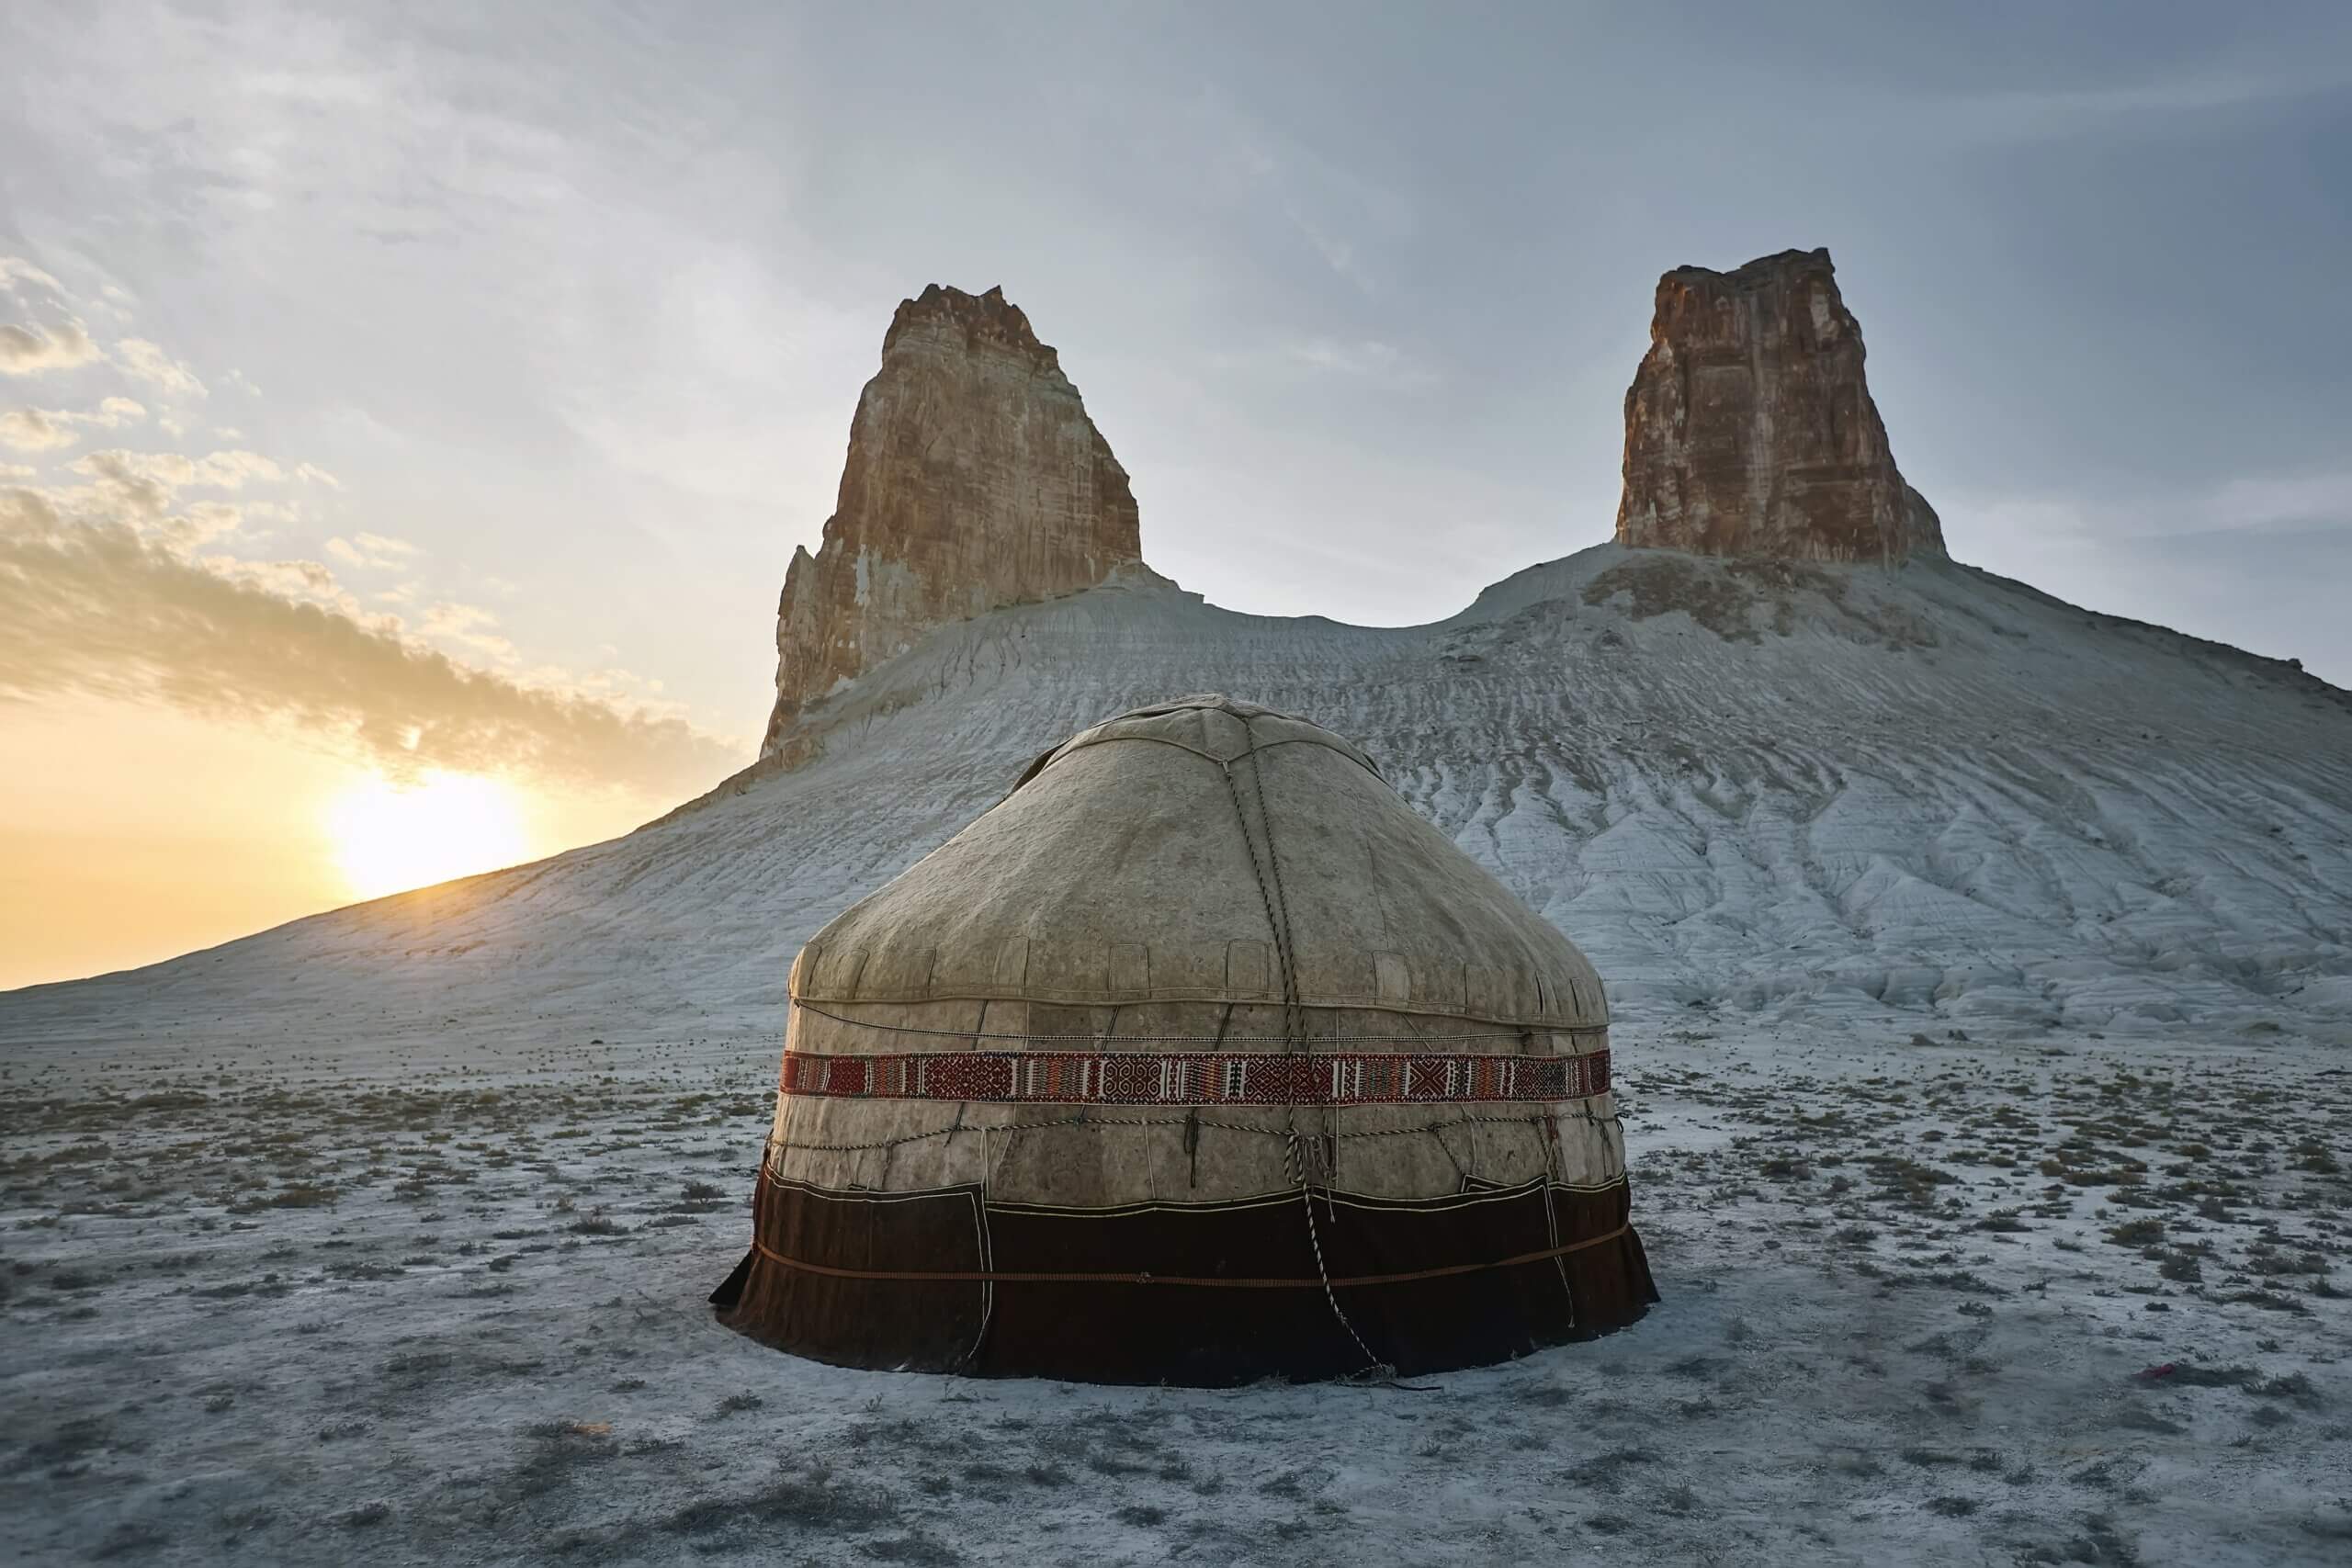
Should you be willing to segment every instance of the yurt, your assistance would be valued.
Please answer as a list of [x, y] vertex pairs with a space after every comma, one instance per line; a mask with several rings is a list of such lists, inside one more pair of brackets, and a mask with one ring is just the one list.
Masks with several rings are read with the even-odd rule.
[[779, 1096], [755, 1189], [752, 1250], [712, 1299], [726, 1324], [786, 1350], [842, 1365], [1104, 1382], [1202, 1384], [1439, 1371], [1491, 1362], [1626, 1325], [1657, 1298], [1630, 1214], [1623, 1135], [1611, 1094], [1606, 1003], [1594, 970], [1576, 947], [1396, 795], [1363, 752], [1315, 723], [1209, 694], [1136, 710], [1086, 730], [1037, 759], [1001, 803], [813, 937], [794, 963]]

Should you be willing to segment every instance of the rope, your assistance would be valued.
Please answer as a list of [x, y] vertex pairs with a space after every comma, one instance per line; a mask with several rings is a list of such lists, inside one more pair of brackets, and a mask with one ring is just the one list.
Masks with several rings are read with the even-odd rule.
[[[1295, 1043], [1294, 1035], [1167, 1035], [1046, 1034], [965, 1030], [887, 1023], [837, 1014], [797, 998], [789, 1004], [796, 1009], [835, 1022], [879, 1032], [957, 1039], [1112, 1046], [1144, 1044], [1283, 1044]], [[1424, 1044], [1505, 1039], [1521, 1041], [1531, 1032], [1594, 1032], [1599, 1026], [1577, 1024], [1534, 1024], [1504, 1031], [1448, 1034], [1311, 1036], [1309, 1045]]]
[[[1264, 863], [1261, 864], [1230, 762], [1221, 765], [1238, 827], [1249, 852], [1275, 944], [1283, 985], [1287, 1049], [1295, 1054], [1312, 1055], [1299, 991], [1290, 923], [1272, 818], [1263, 786], [1263, 771], [1250, 718], [1241, 716], [1266, 852]], [[1367, 1370], [1385, 1365], [1371, 1348], [1342, 1308], [1331, 1281], [1313, 1208], [1313, 1186], [1303, 1165], [1295, 1104], [1284, 1107], [1286, 1167], [1299, 1191], [1310, 1248], [1330, 1312], [1364, 1357]]]
[[[1014, 786], [1013, 794], [1075, 751], [1091, 746], [1131, 741], [1164, 744], [1226, 767], [1237, 759], [1223, 758], [1205, 749], [1168, 736], [1135, 733], [1097, 736], [1089, 731], [1044, 755]], [[1330, 745], [1327, 740], [1306, 736], [1292, 737], [1260, 743], [1245, 719], [1245, 732], [1250, 743], [1243, 756], [1277, 746], [1299, 744], [1317, 745], [1335, 751], [1362, 767], [1386, 784], [1377, 767], [1355, 751]], [[1219, 708], [1195, 711], [1231, 711]]]
[[[1197, 1117], [1133, 1117], [1081, 1116], [1041, 1122], [950, 1126], [870, 1142], [844, 1144], [819, 1144], [797, 1139], [767, 1139], [766, 1147], [771, 1156], [778, 1148], [786, 1153], [865, 1152], [954, 1135], [1106, 1126], [1181, 1127], [1190, 1124], [1211, 1129], [1265, 1136], [1287, 1136], [1287, 1129], [1227, 1122]], [[1528, 1117], [1465, 1115], [1449, 1120], [1408, 1127], [1335, 1132], [1331, 1135], [1340, 1141], [1411, 1135], [1436, 1135], [1452, 1127], [1474, 1122], [1527, 1126]], [[1615, 1126], [1620, 1119], [1613, 1117], [1587, 1119]]]
[[1074, 1272], [880, 1270], [841, 1268], [788, 1258], [754, 1238], [753, 1250], [772, 1262], [790, 1269], [833, 1278], [872, 1281], [940, 1283], [1097, 1283], [1250, 1289], [1322, 1289], [1328, 1294], [1334, 1290], [1405, 1283], [1548, 1261], [1619, 1239], [1631, 1229], [1629, 1224], [1577, 1242], [1491, 1261], [1448, 1265], [1407, 1272], [1333, 1278], [1323, 1272], [1312, 1279], [1176, 1276], [1137, 1272]]
[[1263, 787], [1263, 769], [1249, 718], [1243, 718], [1245, 736], [1250, 742], [1250, 761], [1253, 785], [1260, 814], [1261, 829], [1266, 840], [1266, 866], [1271, 874], [1272, 905], [1280, 914], [1279, 950], [1283, 970], [1283, 987], [1287, 1033], [1300, 1054], [1311, 1054], [1311, 1043], [1307, 1041], [1306, 1014], [1300, 997], [1295, 945], [1273, 824]]
[[[1295, 1003], [1295, 979], [1289, 954], [1287, 921], [1278, 917], [1269, 878], [1249, 830], [1246, 811], [1230, 763], [1222, 763], [1221, 768], [1261, 899], [1261, 904], [1273, 943], [1283, 995], [1285, 1033], [1264, 1041], [1295, 1047], [1304, 1031]], [[1261, 789], [1261, 813], [1264, 799]]]

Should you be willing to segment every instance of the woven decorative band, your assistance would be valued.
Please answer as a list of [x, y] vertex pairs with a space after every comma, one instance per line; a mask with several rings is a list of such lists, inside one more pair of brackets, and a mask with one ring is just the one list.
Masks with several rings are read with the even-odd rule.
[[969, 1052], [866, 1055], [786, 1053], [779, 1084], [784, 1092], [805, 1096], [1017, 1103], [1180, 1105], [1416, 1104], [1458, 1101], [1552, 1101], [1596, 1096], [1610, 1089], [1609, 1055], [1606, 1050], [1568, 1055], [1183, 1053]]

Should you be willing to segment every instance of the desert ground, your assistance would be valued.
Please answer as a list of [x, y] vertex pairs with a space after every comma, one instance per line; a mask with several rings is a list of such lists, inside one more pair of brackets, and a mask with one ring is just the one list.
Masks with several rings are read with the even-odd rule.
[[149, 1053], [58, 1043], [10, 1056], [0, 1109], [0, 1548], [20, 1561], [135, 1562], [1560, 1562], [2341, 1563], [2352, 1556], [2352, 1059], [2341, 1046], [2260, 1029], [2207, 1041], [2029, 1030], [1981, 1036], [1758, 1029], [1694, 1010], [1685, 1027], [1620, 1029], [1618, 1056], [1637, 1214], [1665, 1300], [1633, 1329], [1493, 1368], [1409, 1382], [1215, 1389], [1101, 1387], [847, 1371], [781, 1355], [716, 1325], [703, 1300], [743, 1248], [752, 1172], [771, 1108], [774, 1040], [752, 1034], [331, 1053], [239, 1047], [232, 1035]]

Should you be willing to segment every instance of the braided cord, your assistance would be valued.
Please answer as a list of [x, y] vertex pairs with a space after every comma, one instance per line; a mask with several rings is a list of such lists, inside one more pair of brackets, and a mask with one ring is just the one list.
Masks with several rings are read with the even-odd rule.
[[[789, 1004], [796, 1010], [844, 1025], [883, 1032], [944, 1038], [1102, 1047], [1151, 1044], [1290, 1044], [1302, 1037], [1289, 1032], [1280, 1035], [1213, 1035], [1073, 1033], [1035, 1033], [967, 1030], [888, 1023], [842, 1015], [797, 998]], [[1521, 1041], [1540, 1027], [1544, 1032], [1590, 1032], [1590, 1025], [1532, 1025], [1519, 1029], [1445, 1034], [1372, 1035], [1323, 1035], [1305, 1037], [1309, 1046], [1415, 1045], [1500, 1040]], [[1225, 1006], [1243, 1005], [1227, 1000]]]

